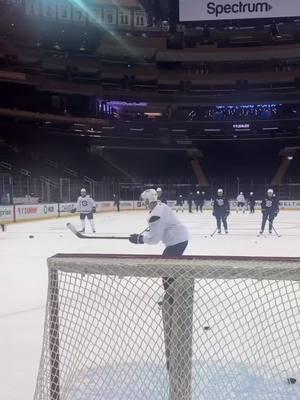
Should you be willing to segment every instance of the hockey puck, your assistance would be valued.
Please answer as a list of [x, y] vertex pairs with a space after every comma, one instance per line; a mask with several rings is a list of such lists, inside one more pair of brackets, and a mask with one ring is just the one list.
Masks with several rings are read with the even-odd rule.
[[35, 237], [33, 235], [29, 235], [29, 238], [32, 239]]
[[204, 325], [203, 330], [207, 331], [211, 329], [209, 326], [205, 326]]
[[287, 381], [288, 384], [295, 384], [296, 383], [296, 379], [294, 378], [288, 378]]

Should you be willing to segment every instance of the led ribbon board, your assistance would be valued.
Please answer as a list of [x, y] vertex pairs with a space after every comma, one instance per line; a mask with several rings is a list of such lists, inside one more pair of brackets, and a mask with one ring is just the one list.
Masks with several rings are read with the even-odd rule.
[[278, 17], [293, 17], [300, 16], [300, 0], [216, 0], [179, 0], [179, 13], [180, 21], [199, 21], [235, 19], [280, 18]]

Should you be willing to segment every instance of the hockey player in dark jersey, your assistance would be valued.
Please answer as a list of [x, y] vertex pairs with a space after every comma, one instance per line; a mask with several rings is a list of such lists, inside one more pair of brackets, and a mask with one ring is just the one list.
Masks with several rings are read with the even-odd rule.
[[203, 190], [200, 195], [200, 202], [199, 204], [201, 214], [203, 212], [203, 208], [205, 203], [205, 193]]
[[203, 192], [197, 191], [195, 197], [195, 201], [196, 209], [197, 213], [199, 210], [202, 214], [203, 211], [203, 208], [205, 200], [205, 192]]
[[194, 201], [195, 201], [196, 211], [197, 213], [200, 209], [201, 196], [200, 191], [197, 191], [195, 195]]
[[180, 195], [177, 197], [176, 204], [176, 212], [178, 212], [179, 208], [183, 213], [184, 209], [184, 200], [182, 195]]
[[192, 213], [193, 202], [194, 200], [194, 196], [193, 192], [190, 192], [187, 198], [188, 203], [189, 213]]
[[248, 201], [248, 205], [250, 210], [251, 215], [253, 213], [254, 215], [255, 211], [255, 206], [256, 202], [255, 199], [253, 191], [252, 193], [251, 191], [249, 197]]
[[114, 194], [113, 193], [113, 197], [114, 207], [116, 207], [118, 212], [120, 212], [120, 200], [118, 195]]
[[273, 226], [273, 222], [277, 215], [278, 215], [279, 209], [279, 201], [275, 195], [273, 189], [269, 189], [267, 192], [267, 196], [263, 199], [261, 206], [262, 216], [262, 223], [261, 227], [260, 234], [263, 234], [267, 220], [269, 220], [269, 233], [272, 234]]
[[214, 199], [213, 204], [213, 216], [215, 216], [217, 221], [217, 225], [218, 233], [221, 234], [221, 222], [223, 223], [224, 229], [226, 234], [228, 234], [228, 230], [227, 217], [229, 216], [230, 212], [230, 207], [228, 199], [224, 196], [223, 189], [218, 189], [217, 193], [217, 197]]

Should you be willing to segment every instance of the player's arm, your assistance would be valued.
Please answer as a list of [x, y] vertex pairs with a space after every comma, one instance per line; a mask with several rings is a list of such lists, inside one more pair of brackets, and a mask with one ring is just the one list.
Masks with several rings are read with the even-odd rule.
[[216, 200], [213, 200], [213, 213], [212, 213], [215, 217], [216, 209]]
[[231, 214], [230, 213], [230, 206], [229, 201], [227, 198], [225, 201], [225, 210], [227, 215]]
[[158, 244], [161, 240], [163, 235], [164, 229], [164, 224], [162, 218], [159, 216], [154, 215], [150, 217], [149, 222], [149, 230], [145, 233], [144, 238], [144, 243], [151, 244]]
[[262, 213], [265, 213], [266, 211], [266, 200], [263, 200], [261, 204], [261, 209]]
[[275, 200], [275, 206], [274, 204], [275, 208], [274, 206], [275, 215], [277, 215], [279, 212], [279, 200], [277, 197]]
[[76, 211], [80, 209], [80, 199], [78, 198], [77, 202], [76, 207], [71, 210], [71, 213], [76, 213]]
[[91, 208], [93, 213], [96, 213], [96, 204], [93, 198], [90, 198], [91, 202]]
[[136, 234], [132, 234], [129, 239], [131, 243], [138, 244], [144, 244], [144, 243], [152, 245], [158, 244], [161, 241], [164, 229], [164, 225], [162, 221], [161, 217], [152, 215], [154, 216], [151, 216], [148, 222], [149, 222], [149, 227], [146, 233], [142, 235]]

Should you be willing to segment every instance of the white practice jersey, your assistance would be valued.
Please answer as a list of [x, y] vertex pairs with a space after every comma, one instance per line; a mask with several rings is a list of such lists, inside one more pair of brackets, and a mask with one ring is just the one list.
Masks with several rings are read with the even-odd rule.
[[144, 243], [151, 244], [156, 244], [162, 241], [166, 247], [175, 245], [179, 243], [187, 241], [189, 239], [189, 235], [187, 229], [176, 217], [172, 210], [164, 203], [158, 202], [154, 209], [150, 212], [150, 216], [148, 220], [149, 226], [149, 231], [143, 234], [144, 239]]
[[94, 206], [95, 208], [95, 203], [93, 199], [89, 196], [88, 195], [84, 197], [80, 196], [77, 201], [77, 205], [76, 208], [77, 212], [84, 214], [88, 214], [92, 212], [93, 208]]
[[245, 198], [243, 194], [239, 194], [237, 197], [237, 202], [241, 203], [245, 203]]

